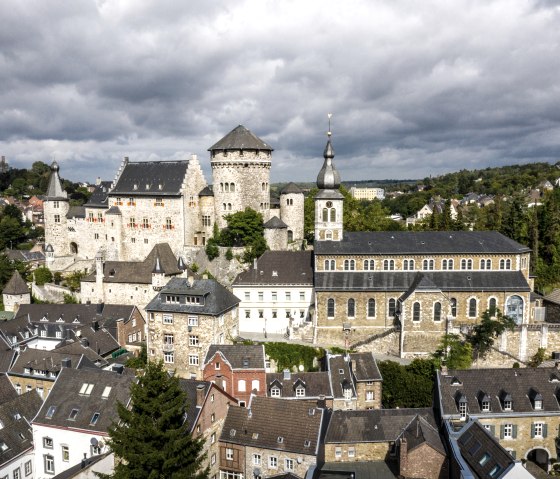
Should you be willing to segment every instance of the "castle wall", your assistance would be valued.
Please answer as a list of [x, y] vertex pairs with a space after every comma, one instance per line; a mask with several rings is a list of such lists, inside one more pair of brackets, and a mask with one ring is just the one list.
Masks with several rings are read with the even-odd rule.
[[65, 256], [70, 254], [70, 245], [68, 240], [67, 221], [66, 215], [69, 208], [69, 202], [65, 200], [50, 200], [46, 199], [43, 204], [45, 223], [45, 244], [50, 244], [53, 248], [56, 256]]

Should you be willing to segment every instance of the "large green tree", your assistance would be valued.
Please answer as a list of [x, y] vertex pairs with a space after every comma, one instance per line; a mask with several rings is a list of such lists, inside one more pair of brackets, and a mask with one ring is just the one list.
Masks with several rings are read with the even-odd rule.
[[105, 478], [124, 479], [207, 479], [209, 471], [201, 466], [204, 458], [202, 453], [203, 443], [201, 439], [193, 439], [189, 433], [186, 421], [186, 396], [180, 387], [178, 377], [169, 375], [161, 362], [148, 362], [144, 373], [131, 387], [131, 403], [130, 408], [121, 403], [117, 404], [119, 420], [110, 427], [108, 444], [120, 461], [116, 464], [113, 474], [100, 476]]
[[493, 312], [489, 309], [483, 312], [479, 323], [474, 326], [467, 339], [477, 354], [477, 358], [483, 358], [493, 346], [496, 339], [507, 330], [513, 331], [515, 324], [514, 319], [502, 313], [497, 307]]

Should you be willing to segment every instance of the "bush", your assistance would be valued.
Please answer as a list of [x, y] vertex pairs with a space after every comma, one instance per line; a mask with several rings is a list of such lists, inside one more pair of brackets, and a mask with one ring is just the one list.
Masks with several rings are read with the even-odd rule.
[[429, 407], [432, 405], [435, 368], [435, 361], [429, 360], [415, 359], [409, 366], [403, 366], [393, 361], [381, 361], [377, 363], [383, 379], [382, 402], [384, 408], [408, 408]]
[[36, 269], [34, 272], [35, 283], [40, 286], [45, 285], [43, 284], [48, 283], [52, 282], [53, 278], [52, 272], [46, 267], [43, 266]]
[[288, 369], [290, 370], [295, 367], [304, 366], [305, 371], [312, 371], [317, 369], [313, 365], [315, 358], [320, 358], [324, 356], [324, 350], [308, 346], [278, 342], [265, 343], [265, 353], [276, 362], [278, 370]]
[[190, 268], [193, 273], [197, 273], [199, 269], [199, 265], [197, 263], [193, 263]]
[[228, 261], [231, 261], [233, 258], [233, 253], [230, 247], [226, 250], [226, 252], [225, 256]]
[[205, 249], [208, 259], [211, 261], [218, 257], [219, 255], [219, 250], [218, 246], [213, 238], [209, 239]]
[[70, 294], [64, 293], [63, 297], [64, 299], [64, 304], [78, 304], [78, 302], [74, 296]]

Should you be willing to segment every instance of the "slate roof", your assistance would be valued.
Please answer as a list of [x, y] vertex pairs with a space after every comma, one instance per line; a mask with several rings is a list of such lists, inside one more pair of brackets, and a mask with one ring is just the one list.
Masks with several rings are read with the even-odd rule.
[[242, 344], [228, 345], [217, 344], [210, 345], [203, 364], [208, 364], [217, 352], [220, 352], [234, 370], [239, 369], [265, 369], [265, 358], [264, 345], [246, 345]]
[[281, 219], [276, 216], [272, 216], [272, 218], [266, 222], [264, 224], [264, 228], [269, 229], [283, 229], [288, 227]]
[[325, 437], [325, 444], [334, 443], [359, 443], [395, 441], [418, 415], [425, 419], [430, 424], [435, 427], [432, 408], [419, 408], [417, 409], [339, 410], [333, 411]]
[[286, 194], [303, 194], [303, 192], [295, 183], [291, 182], [290, 181], [280, 192], [281, 195]]
[[108, 205], [108, 195], [112, 182], [110, 181], [102, 181], [99, 185], [95, 185], [95, 188], [85, 206], [89, 208], [98, 207], [106, 208]]
[[346, 271], [342, 272], [315, 272], [315, 291], [342, 291], [347, 290], [356, 291], [360, 290], [369, 291], [385, 291], [406, 292], [413, 286], [418, 286], [422, 290], [429, 283], [429, 290], [454, 291], [507, 291], [530, 292], [530, 287], [521, 271], [440, 271], [434, 272], [424, 271], [420, 272], [388, 271]]
[[[28, 348], [20, 352], [8, 375], [15, 375], [40, 378], [44, 380], [53, 380], [54, 378], [50, 373], [56, 374], [65, 369], [98, 369], [95, 365], [84, 356], [75, 354], [63, 353], [52, 350], [51, 351]], [[68, 359], [72, 362], [70, 368], [66, 368], [62, 366], [62, 361]], [[38, 375], [33, 372], [42, 370], [45, 374]], [[30, 368], [32, 373], [25, 373], [25, 368]]]
[[363, 352], [361, 353], [351, 353], [350, 355], [352, 371], [357, 382], [358, 381], [382, 381], [382, 377], [378, 367], [376, 361], [371, 352]]
[[[464, 370], [450, 370], [444, 375], [438, 372], [439, 393], [443, 416], [459, 417], [458, 406], [457, 402], [460, 395], [464, 395], [467, 400], [469, 414], [483, 417], [497, 414], [507, 416], [514, 416], [520, 413], [535, 413], [530, 395], [537, 390], [542, 396], [542, 410], [537, 413], [541, 415], [560, 414], [560, 407], [557, 398], [560, 398], [560, 372], [556, 367], [547, 368], [501, 369], [497, 368]], [[480, 397], [481, 393], [488, 395], [490, 400], [490, 412], [483, 412]], [[511, 398], [513, 411], [503, 411], [503, 399], [507, 393]]]
[[391, 464], [379, 459], [379, 461], [327, 462], [319, 466], [313, 476], [313, 479], [353, 479], [357, 478], [364, 479], [397, 479], [398, 473], [391, 470]]
[[0, 337], [0, 372], [3, 373], [8, 372], [16, 357], [17, 352], [8, 345], [4, 338]]
[[402, 435], [407, 441], [408, 452], [423, 444], [427, 444], [445, 456], [446, 452], [442, 440], [436, 427], [433, 426], [430, 422], [420, 415], [417, 415], [409, 424], [404, 431]]
[[273, 151], [273, 149], [267, 144], [242, 125], [239, 125], [220, 140], [209, 148], [208, 151], [221, 150], [258, 150]]
[[112, 206], [106, 211], [106, 215], [120, 215], [122, 214], [118, 206]]
[[6, 374], [0, 374], [0, 405], [19, 396], [16, 391], [11, 382]]
[[186, 393], [186, 415], [187, 413], [186, 421], [188, 425], [188, 429], [191, 433], [202, 409], [202, 405], [197, 404], [197, 390], [199, 386], [203, 386], [204, 390], [204, 397], [206, 397], [213, 383], [206, 381], [201, 381], [190, 379], [179, 379], [180, 388]]
[[[152, 284], [152, 275], [157, 257], [166, 276], [177, 275], [183, 273], [177, 266], [177, 260], [168, 243], [159, 243], [154, 246], [146, 258], [142, 261], [106, 261], [103, 265], [104, 283], [125, 283]], [[94, 271], [81, 280], [85, 282], [95, 282], [96, 278], [96, 272]]]
[[[109, 455], [114, 453], [110, 451], [106, 453], [85, 458], [84, 458], [77, 464], [59, 473], [52, 477], [52, 479], [70, 479], [88, 477], [97, 477], [96, 475], [96, 471], [91, 471], [92, 468], [99, 462], [104, 459]], [[91, 476], [88, 474], [92, 474]]]
[[349, 361], [346, 361], [343, 355], [327, 355], [328, 371], [330, 375], [330, 379], [332, 392], [334, 398], [344, 398], [343, 385], [349, 385], [352, 390], [352, 397], [356, 397], [356, 392], [353, 381]]
[[529, 248], [518, 243], [495, 231], [421, 231], [417, 232], [409, 231], [388, 231], [384, 232], [345, 232], [342, 241], [319, 241], [314, 246], [316, 254], [349, 254], [378, 255], [417, 255], [470, 254], [516, 254], [530, 252]]
[[187, 172], [189, 161], [149, 161], [147, 162], [128, 162], [125, 166], [115, 185], [109, 193], [110, 196], [126, 195], [137, 196], [179, 196]]
[[85, 207], [83, 206], [71, 206], [68, 211], [66, 215], [66, 218], [70, 219], [71, 218], [85, 218]]
[[310, 251], [266, 251], [256, 262], [256, 270], [254, 265], [247, 270], [239, 274], [233, 282], [233, 286], [256, 285], [300, 285], [313, 286], [313, 253]]
[[[48, 396], [32, 423], [48, 426], [87, 430], [106, 433], [113, 421], [117, 420], [117, 402], [127, 405], [130, 397], [130, 385], [135, 379], [133, 371], [126, 369], [121, 373], [97, 369], [81, 369], [77, 370], [65, 368], [61, 371]], [[81, 393], [84, 383], [94, 385], [89, 394]], [[79, 410], [74, 419], [70, 419], [71, 412], [75, 409]], [[99, 416], [96, 423], [92, 425], [92, 420], [96, 412]], [[111, 388], [106, 398], [102, 397], [107, 387]], [[48, 414], [51, 407], [56, 408], [52, 415]]]
[[26, 263], [31, 262], [38, 262], [45, 261], [45, 254], [41, 251], [35, 251], [17, 250], [5, 248], [4, 252], [8, 257], [11, 260], [21, 261]]
[[[232, 309], [241, 301], [219, 283], [212, 279], [195, 279], [192, 285], [189, 284], [188, 278], [173, 277], [169, 281], [144, 309], [147, 311], [154, 311], [184, 313], [201, 314], [216, 316]], [[193, 296], [198, 296], [204, 299], [203, 304], [194, 304], [186, 303], [186, 295]], [[167, 303], [165, 300], [167, 294], [174, 295], [178, 295], [180, 299], [180, 304]]]
[[326, 398], [333, 398], [328, 372], [303, 372], [301, 373], [290, 373], [289, 379], [284, 378], [284, 373], [266, 373], [267, 393], [270, 397], [270, 390], [274, 383], [278, 385], [281, 389], [281, 398], [296, 398], [296, 387], [301, 383], [305, 388], [305, 398], [298, 397], [297, 399], [319, 398], [322, 394]]
[[110, 363], [97, 353], [90, 347], [84, 345], [81, 341], [77, 341], [69, 342], [64, 341], [54, 349], [55, 351], [63, 354], [83, 355], [89, 360], [93, 363], [102, 368], [106, 367]]
[[33, 447], [33, 436], [30, 424], [32, 419], [40, 408], [42, 400], [35, 390], [32, 390], [8, 401], [0, 405], [0, 422], [3, 426], [0, 429], [0, 443], [6, 444], [7, 448], [3, 453], [0, 449], [0, 465], [5, 464]]
[[23, 279], [18, 271], [16, 269], [8, 282], [4, 288], [2, 294], [12, 295], [16, 295], [27, 294], [30, 292], [26, 282]]
[[546, 295], [543, 299], [546, 301], [558, 304], [560, 304], [560, 289], [556, 288], [558, 289], [555, 289], [550, 293]]
[[220, 441], [265, 449], [290, 452], [307, 455], [317, 455], [322, 423], [324, 413], [322, 409], [311, 407], [307, 401], [289, 401], [264, 397], [252, 396], [249, 408], [230, 407], [222, 430]]
[[213, 188], [212, 185], [209, 185], [205, 187], [199, 192], [199, 195], [200, 197], [205, 196], [214, 196]]
[[[514, 459], [490, 434], [478, 421], [472, 421], [464, 427], [459, 436], [457, 442], [461, 455], [475, 474], [481, 478], [491, 477], [489, 473], [498, 465], [501, 471], [493, 477], [500, 477], [502, 473], [515, 463]], [[485, 463], [481, 465], [482, 459], [485, 454], [490, 455]]]
[[67, 194], [62, 188], [59, 176], [59, 167], [56, 161], [53, 161], [51, 168], [51, 172], [48, 185], [47, 190], [45, 195], [48, 200], [67, 200]]

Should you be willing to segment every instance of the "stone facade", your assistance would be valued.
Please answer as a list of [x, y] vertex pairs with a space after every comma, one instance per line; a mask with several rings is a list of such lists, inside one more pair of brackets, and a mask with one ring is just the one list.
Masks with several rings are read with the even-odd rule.
[[[303, 478], [306, 474], [310, 467], [316, 466], [317, 460], [316, 455], [309, 455], [299, 454], [288, 451], [266, 449], [254, 447], [245, 447], [245, 473], [248, 478], [253, 477], [256, 469], [260, 470], [263, 478], [277, 475], [290, 473]], [[255, 464], [255, 462], [260, 462], [260, 464]], [[260, 460], [254, 456], [260, 457]]]
[[[44, 206], [46, 244], [51, 245], [55, 257], [71, 256], [92, 261], [99, 249], [103, 247], [107, 259], [123, 261], [144, 259], [156, 243], [166, 242], [170, 244], [175, 254], [189, 256], [193, 249], [201, 248], [212, 235], [215, 222], [220, 229], [226, 226], [225, 215], [251, 208], [262, 214], [265, 222], [270, 218], [270, 174], [272, 149], [240, 125], [210, 149], [210, 160], [214, 185], [213, 189], [208, 187], [196, 154], [187, 161], [134, 163], [125, 158], [116, 175], [115, 179], [104, 194], [82, 207], [70, 207], [66, 193], [62, 191], [57, 165], [53, 168], [51, 183]], [[294, 241], [303, 239], [303, 194], [290, 194], [289, 199], [290, 205], [279, 211], [284, 212]], [[173, 170], [177, 170], [174, 191], [165, 191], [173, 178], [163, 179], [159, 185], [153, 184], [153, 171]], [[254, 139], [256, 147], [234, 141], [227, 141], [234, 133]], [[287, 249], [287, 231], [285, 238], [275, 238], [276, 247]], [[181, 175], [181, 184], [177, 185], [177, 174]]]
[[356, 409], [380, 409], [382, 406], [381, 402], [382, 398], [382, 381], [356, 381], [355, 385], [357, 397]]
[[325, 462], [346, 462], [369, 461], [376, 461], [395, 460], [395, 456], [391, 457], [391, 451], [394, 450], [393, 445], [388, 441], [370, 442], [346, 443], [329, 443], [325, 444]]
[[399, 450], [398, 454], [399, 462], [399, 475], [404, 478], [433, 479], [444, 479], [449, 477], [447, 457], [443, 454], [425, 443], [420, 445], [409, 451], [406, 439], [402, 438], [399, 442]]

